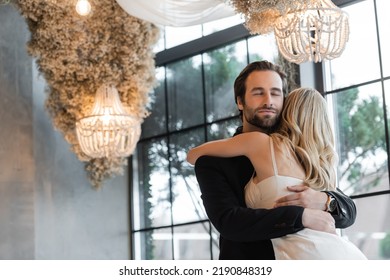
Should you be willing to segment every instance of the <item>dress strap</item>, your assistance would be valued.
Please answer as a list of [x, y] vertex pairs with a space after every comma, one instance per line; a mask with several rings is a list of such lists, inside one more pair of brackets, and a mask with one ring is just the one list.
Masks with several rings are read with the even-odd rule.
[[270, 141], [270, 147], [272, 162], [274, 171], [274, 175], [276, 176], [278, 175], [278, 171], [275, 158], [274, 147], [272, 138], [271, 136], [269, 137]]

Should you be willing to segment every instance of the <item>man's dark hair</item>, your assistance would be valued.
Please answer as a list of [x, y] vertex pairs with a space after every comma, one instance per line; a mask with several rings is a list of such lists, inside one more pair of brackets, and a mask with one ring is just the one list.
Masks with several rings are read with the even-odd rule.
[[286, 96], [287, 94], [287, 74], [283, 71], [281, 66], [277, 65], [265, 60], [261, 61], [256, 61], [249, 64], [242, 70], [236, 79], [234, 83], [234, 88], [235, 102], [237, 103], [238, 96], [244, 104], [244, 98], [246, 90], [246, 80], [249, 75], [254, 71], [273, 71], [277, 73], [280, 77], [282, 81], [282, 87], [283, 95]]

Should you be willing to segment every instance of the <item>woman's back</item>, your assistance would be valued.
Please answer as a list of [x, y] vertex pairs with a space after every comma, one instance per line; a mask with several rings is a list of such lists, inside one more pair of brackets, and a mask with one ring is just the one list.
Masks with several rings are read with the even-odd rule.
[[256, 185], [259, 182], [275, 175], [275, 170], [277, 175], [296, 178], [302, 182], [305, 178], [305, 173], [301, 165], [296, 158], [293, 151], [285, 143], [281, 137], [271, 137], [266, 134], [258, 132], [250, 132], [245, 134], [246, 139], [242, 139], [248, 142], [245, 148], [247, 151], [245, 155], [250, 159], [254, 167], [256, 174], [253, 179], [253, 181]]
[[[269, 155], [263, 148], [263, 156], [259, 156], [258, 159], [253, 158], [253, 161], [258, 161], [257, 164], [262, 165], [255, 171], [261, 176], [257, 177], [252, 177], [245, 188], [245, 197], [247, 206], [253, 208], [272, 208], [276, 199], [290, 193], [287, 189], [287, 186], [302, 184], [304, 176], [304, 172], [300, 166], [292, 156], [291, 153], [282, 153], [285, 149], [282, 142], [279, 142], [278, 148], [278, 152], [275, 151], [274, 141], [272, 137], [268, 137], [269, 146], [268, 144]], [[270, 166], [272, 170], [271, 174], [267, 172], [264, 176], [260, 175], [264, 172], [264, 165]], [[283, 173], [279, 173], [279, 169], [283, 169]], [[259, 161], [263, 160], [263, 164]]]
[[[305, 260], [322, 260], [327, 259], [331, 260], [340, 259], [344, 260], [353, 259], [365, 260], [366, 258], [359, 249], [350, 242], [343, 239], [338, 235], [325, 232], [317, 231], [306, 228], [298, 232], [281, 237], [272, 239], [276, 260], [296, 259]], [[286, 173], [291, 175], [281, 175], [278, 171], [278, 167], [283, 165], [278, 162], [278, 158], [273, 139], [269, 136], [269, 149], [273, 174], [255, 184], [253, 178], [249, 181], [245, 188], [245, 200], [248, 207], [253, 208], [273, 208], [276, 199], [288, 194], [287, 186], [301, 184], [304, 180], [296, 177], [299, 172], [299, 169], [302, 169], [296, 161], [289, 158], [287, 154], [281, 153], [284, 149], [279, 149], [279, 158], [284, 160], [283, 164], [290, 165], [284, 168]], [[277, 147], [284, 148], [282, 141]], [[298, 173], [290, 173], [296, 169]]]

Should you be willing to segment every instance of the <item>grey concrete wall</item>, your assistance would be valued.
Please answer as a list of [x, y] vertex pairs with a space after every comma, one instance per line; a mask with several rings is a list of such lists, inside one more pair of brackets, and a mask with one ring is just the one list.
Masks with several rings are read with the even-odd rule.
[[0, 6], [0, 259], [29, 259], [34, 258], [34, 176], [35, 170], [33, 154], [32, 107], [32, 97], [31, 93], [32, 75], [31, 59], [27, 55], [25, 49], [25, 43], [28, 39], [25, 24], [10, 6]]
[[12, 5], [0, 6], [0, 259], [129, 259], [129, 230], [128, 175], [120, 176], [106, 182], [100, 190], [93, 189], [87, 179], [83, 165], [70, 150], [68, 144], [59, 132], [54, 130], [50, 119], [44, 108], [45, 96], [45, 82], [38, 72], [33, 60], [26, 52], [26, 43], [29, 38], [29, 32], [24, 20]]

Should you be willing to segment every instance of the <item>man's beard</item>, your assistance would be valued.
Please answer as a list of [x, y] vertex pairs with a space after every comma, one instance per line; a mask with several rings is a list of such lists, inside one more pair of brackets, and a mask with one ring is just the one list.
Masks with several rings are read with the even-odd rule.
[[244, 113], [244, 117], [248, 123], [259, 128], [264, 132], [266, 133], [270, 133], [275, 131], [279, 124], [280, 119], [279, 117], [280, 115], [278, 111], [276, 111], [276, 114], [272, 116], [268, 115], [262, 117], [256, 114], [257, 110], [253, 111], [252, 110], [249, 112], [245, 113], [245, 111], [242, 113]]

